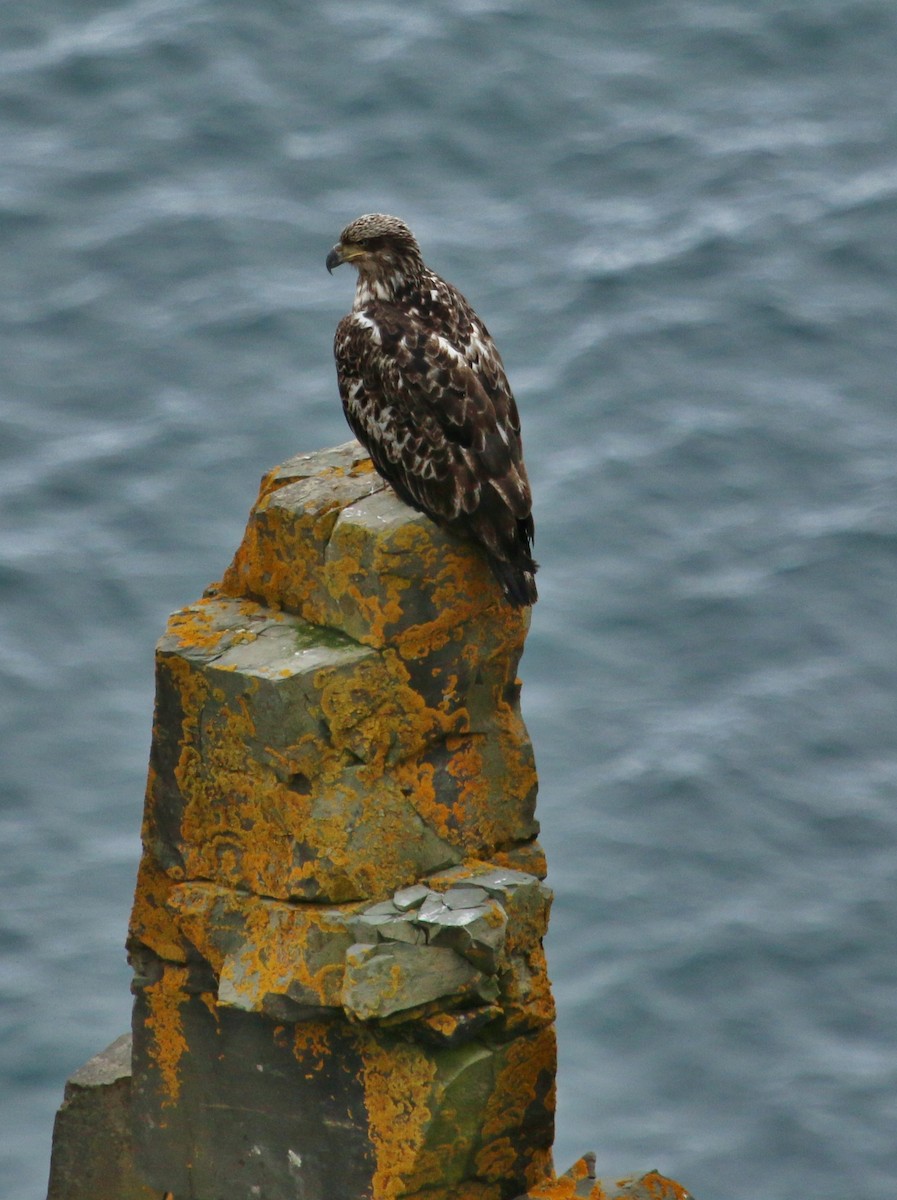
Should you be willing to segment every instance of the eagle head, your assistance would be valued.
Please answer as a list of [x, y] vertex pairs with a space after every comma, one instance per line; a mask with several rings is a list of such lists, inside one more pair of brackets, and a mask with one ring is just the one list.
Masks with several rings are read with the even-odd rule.
[[405, 278], [416, 275], [422, 270], [423, 264], [420, 249], [414, 236], [406, 224], [396, 217], [377, 213], [363, 215], [350, 222], [341, 233], [339, 240], [327, 256], [326, 265], [329, 272], [342, 263], [352, 263], [358, 270], [360, 275], [374, 281]]

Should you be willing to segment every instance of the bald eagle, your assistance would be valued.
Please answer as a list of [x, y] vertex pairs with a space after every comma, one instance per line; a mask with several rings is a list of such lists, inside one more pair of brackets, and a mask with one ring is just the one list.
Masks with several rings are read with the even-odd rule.
[[400, 219], [382, 214], [366, 214], [348, 224], [325, 261], [328, 271], [345, 262], [359, 270], [353, 306], [337, 327], [334, 346], [340, 395], [348, 423], [373, 460], [374, 466], [402, 500], [448, 530], [480, 545], [509, 603], [517, 608], [533, 604], [537, 597], [531, 548], [534, 534], [530, 490], [522, 455], [519, 416], [500, 356], [486, 328], [464, 297], [452, 286], [426, 267], [414, 235]]

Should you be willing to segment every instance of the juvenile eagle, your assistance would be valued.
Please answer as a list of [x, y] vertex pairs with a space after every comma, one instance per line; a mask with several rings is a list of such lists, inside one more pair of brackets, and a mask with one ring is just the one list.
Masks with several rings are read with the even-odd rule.
[[480, 545], [510, 604], [520, 607], [533, 604], [537, 597], [531, 548], [534, 532], [529, 484], [523, 460], [518, 412], [499, 354], [484, 324], [457, 290], [425, 266], [416, 238], [401, 220], [384, 214], [367, 214], [348, 224], [325, 261], [328, 271], [347, 261], [359, 270], [352, 311], [338, 323], [334, 345], [339, 388], [347, 421], [370, 455], [377, 470], [403, 500], [445, 528]]

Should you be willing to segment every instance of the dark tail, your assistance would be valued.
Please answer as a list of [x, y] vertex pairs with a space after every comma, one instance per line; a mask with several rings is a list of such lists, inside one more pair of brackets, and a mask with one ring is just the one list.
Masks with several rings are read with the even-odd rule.
[[520, 608], [533, 605], [538, 597], [534, 575], [539, 565], [532, 560], [524, 568], [489, 555], [488, 559], [491, 570], [501, 587], [507, 600], [512, 606]]

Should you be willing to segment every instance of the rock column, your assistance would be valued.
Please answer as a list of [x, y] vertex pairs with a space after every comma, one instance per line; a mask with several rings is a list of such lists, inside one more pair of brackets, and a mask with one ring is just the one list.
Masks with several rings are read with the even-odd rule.
[[403, 505], [375, 474], [356, 442], [331, 451], [293, 459], [266, 476], [233, 565], [203, 599], [173, 615], [157, 651], [157, 696], [140, 865], [129, 943], [134, 975], [133, 1108], [138, 1166], [150, 1185], [183, 1200], [509, 1200], [551, 1178], [555, 1063], [554, 1011], [542, 947], [550, 901], [534, 815], [537, 780], [516, 677], [529, 617], [505, 604], [481, 556]]

